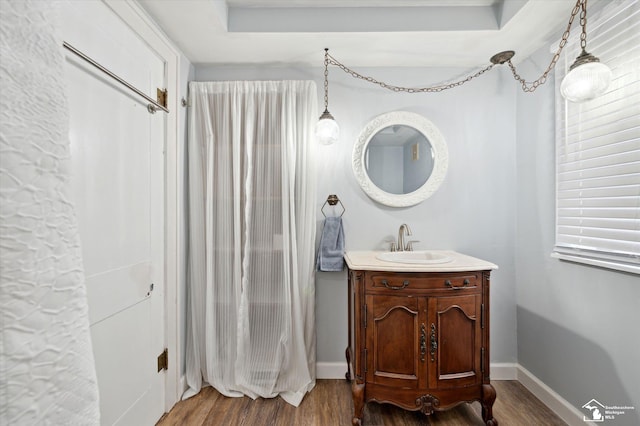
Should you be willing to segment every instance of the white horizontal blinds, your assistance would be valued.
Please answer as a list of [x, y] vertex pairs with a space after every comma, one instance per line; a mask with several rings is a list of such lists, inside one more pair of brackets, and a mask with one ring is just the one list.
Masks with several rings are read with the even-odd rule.
[[[594, 14], [589, 9], [587, 50], [609, 66], [613, 73], [612, 83], [606, 94], [591, 101], [578, 104], [564, 101], [557, 89], [557, 183], [556, 252], [640, 266], [640, 6], [638, 0], [609, 2]], [[569, 67], [579, 52], [579, 27], [577, 25], [567, 46], [563, 63], [556, 68], [556, 80], [558, 88]]]

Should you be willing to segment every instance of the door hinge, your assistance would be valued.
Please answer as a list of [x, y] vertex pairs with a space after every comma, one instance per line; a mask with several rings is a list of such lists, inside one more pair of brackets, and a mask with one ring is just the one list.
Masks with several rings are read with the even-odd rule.
[[366, 347], [364, 350], [364, 372], [367, 373], [368, 369], [367, 367], [368, 363], [367, 361], [368, 351]]
[[484, 373], [485, 369], [485, 349], [483, 346], [481, 349], [481, 372]]
[[164, 107], [167, 108], [168, 94], [168, 93], [167, 89], [162, 90], [164, 89], [157, 88], [157, 102]]
[[483, 304], [481, 304], [481, 328], [484, 329], [485, 327], [485, 305]]
[[159, 372], [163, 370], [167, 370], [168, 368], [168, 349], [165, 348], [163, 352], [158, 356], [157, 361], [157, 371]]
[[364, 308], [363, 323], [363, 327], [366, 328], [367, 326], [367, 306], [365, 303]]

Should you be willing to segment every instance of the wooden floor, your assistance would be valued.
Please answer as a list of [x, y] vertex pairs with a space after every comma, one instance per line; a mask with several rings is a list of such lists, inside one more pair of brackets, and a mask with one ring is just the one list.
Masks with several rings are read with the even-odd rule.
[[[224, 397], [211, 387], [204, 388], [199, 394], [185, 401], [179, 402], [169, 413], [164, 415], [156, 425], [163, 426], [177, 425], [192, 426], [209, 425], [286, 426], [350, 426], [353, 410], [349, 383], [344, 380], [318, 380], [315, 388], [308, 394], [297, 408], [290, 405], [280, 398], [269, 399], [231, 398]], [[565, 423], [517, 381], [492, 381], [498, 395], [493, 410], [494, 416], [501, 426], [548, 426], [565, 425]], [[478, 402], [471, 404], [462, 404], [448, 411], [438, 412], [426, 417], [419, 412], [411, 412], [386, 404], [367, 403], [364, 411], [363, 426], [433, 425], [452, 426], [483, 425], [480, 412], [480, 406]]]

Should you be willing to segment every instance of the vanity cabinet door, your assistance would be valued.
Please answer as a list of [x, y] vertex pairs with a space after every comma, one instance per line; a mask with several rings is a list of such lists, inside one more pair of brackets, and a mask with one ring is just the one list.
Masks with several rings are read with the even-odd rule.
[[420, 312], [426, 312], [426, 299], [412, 297], [404, 295], [395, 296], [389, 295], [366, 295], [366, 302], [366, 382], [380, 385], [414, 389], [426, 387], [426, 376], [420, 354], [421, 348]]
[[483, 350], [482, 345], [482, 328], [481, 319], [482, 301], [480, 293], [451, 296], [445, 296], [429, 298], [428, 305], [428, 333], [429, 389], [442, 389], [477, 385], [482, 383], [482, 375], [481, 368]]

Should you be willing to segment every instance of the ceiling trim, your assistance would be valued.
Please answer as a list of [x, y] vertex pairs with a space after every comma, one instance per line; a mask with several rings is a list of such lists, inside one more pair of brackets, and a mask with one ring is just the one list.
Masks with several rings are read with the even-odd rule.
[[[298, 66], [320, 64], [324, 48], [330, 48], [333, 56], [349, 66], [368, 67], [479, 67], [487, 64], [495, 53], [506, 50], [516, 50], [515, 64], [541, 47], [547, 45], [560, 36], [575, 0], [453, 0], [449, 3], [442, 0], [387, 0], [388, 7], [353, 7], [356, 0], [342, 0], [345, 6], [319, 7], [329, 0], [288, 0], [280, 3], [276, 0], [260, 0], [259, 6], [247, 7], [249, 0], [134, 0], [140, 3], [192, 63], [226, 65], [241, 64], [282, 66], [286, 64]], [[379, 0], [360, 0], [369, 5]]]
[[492, 5], [476, 7], [324, 7], [262, 7], [228, 7], [228, 32], [286, 33], [290, 32], [315, 33], [329, 33], [338, 32], [353, 33], [386, 32], [441, 31], [466, 31], [499, 30], [517, 11], [510, 10], [510, 14], [504, 15], [502, 6], [498, 7]]

